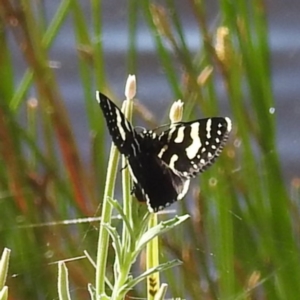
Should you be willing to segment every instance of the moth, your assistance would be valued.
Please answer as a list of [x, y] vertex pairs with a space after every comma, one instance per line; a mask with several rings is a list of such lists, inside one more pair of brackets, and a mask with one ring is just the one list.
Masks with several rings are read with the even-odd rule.
[[221, 152], [227, 140], [232, 127], [231, 120], [227, 117], [216, 117], [200, 119], [194, 121], [173, 123], [160, 133], [158, 133], [154, 130], [144, 130], [138, 133], [121, 111], [108, 97], [97, 91], [96, 97], [105, 118], [109, 132], [115, 145], [121, 154], [127, 158], [128, 166], [133, 182], [133, 187], [132, 191], [140, 202], [146, 202], [150, 212], [156, 212], [163, 209], [178, 200], [180, 200], [186, 195], [190, 183], [190, 179], [207, 169], [215, 160]]

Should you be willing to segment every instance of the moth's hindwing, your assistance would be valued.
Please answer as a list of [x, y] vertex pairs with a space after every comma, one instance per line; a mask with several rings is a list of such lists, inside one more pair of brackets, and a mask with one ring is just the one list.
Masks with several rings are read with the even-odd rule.
[[229, 133], [231, 130], [231, 122], [229, 118], [214, 117], [214, 118], [201, 119], [196, 121], [190, 122], [173, 124], [170, 128], [162, 133], [158, 138], [161, 142], [162, 147], [158, 151], [158, 157], [162, 159], [176, 173], [187, 178], [195, 177], [198, 173], [203, 171], [214, 162], [221, 152], [228, 138]]
[[125, 117], [121, 110], [109, 99], [104, 95], [97, 91], [96, 97], [104, 115], [107, 125], [110, 134], [114, 143], [120, 152], [127, 157], [131, 155], [136, 155], [136, 152], [139, 151], [139, 146], [138, 135], [135, 131], [131, 124]]
[[155, 155], [145, 152], [141, 152], [138, 157], [130, 157], [128, 160], [130, 170], [134, 183], [134, 192], [137, 199], [142, 202], [146, 202], [150, 212], [156, 212], [170, 205], [174, 202], [183, 198], [187, 192], [189, 185], [189, 180], [175, 174], [172, 169]]

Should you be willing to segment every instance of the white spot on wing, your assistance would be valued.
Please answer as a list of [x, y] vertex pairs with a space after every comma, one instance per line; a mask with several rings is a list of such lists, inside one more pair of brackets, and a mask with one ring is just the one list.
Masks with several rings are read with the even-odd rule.
[[131, 146], [133, 150], [133, 155], [136, 156], [136, 150], [133, 144], [131, 144]]
[[167, 207], [171, 205], [173, 203], [168, 202], [166, 203], [164, 204], [166, 205], [162, 205], [158, 207], [158, 211], [161, 210], [162, 210]]
[[142, 193], [143, 193], [146, 199], [146, 202], [149, 212], [152, 213], [154, 212], [154, 210], [151, 205], [149, 197], [144, 191], [142, 188]]
[[132, 129], [129, 122], [125, 121], [125, 125], [127, 130], [130, 132], [132, 131]]
[[227, 117], [225, 117], [225, 119], [227, 123], [227, 131], [230, 132], [232, 128], [232, 124], [231, 120]]
[[100, 104], [101, 100], [100, 96], [100, 92], [98, 91], [96, 91], [96, 99], [99, 104]]
[[177, 200], [181, 200], [186, 194], [189, 188], [190, 180], [186, 180], [183, 185], [183, 189], [182, 189], [181, 193], [178, 194], [177, 199]]
[[112, 110], [110, 101], [106, 101], [107, 105], [109, 110]]
[[122, 118], [120, 113], [119, 110], [116, 109], [117, 120], [117, 124], [121, 137], [125, 142], [126, 138], [126, 133], [123, 128], [122, 125]]
[[175, 163], [178, 159], [179, 158], [178, 155], [175, 154], [173, 155], [172, 156], [169, 163], [169, 167], [174, 170], [175, 170]]
[[192, 139], [192, 142], [190, 146], [185, 149], [186, 153], [188, 158], [191, 159], [195, 158], [201, 146], [201, 141], [199, 135], [199, 125], [201, 125], [197, 122], [198, 123], [193, 123], [191, 126], [191, 131], [190, 135]]
[[161, 150], [158, 155], [159, 158], [163, 158], [162, 157], [164, 153], [168, 148], [168, 145], [165, 145]]
[[173, 132], [175, 131], [177, 127], [175, 126], [171, 126], [171, 128], [168, 134], [168, 141], [170, 141], [172, 137]]
[[206, 125], [206, 136], [208, 139], [211, 138], [211, 126], [212, 120], [210, 119], [208, 119]]
[[184, 139], [184, 131], [185, 127], [183, 126], [179, 127], [179, 128], [177, 132], [177, 136], [175, 140], [173, 141], [176, 143], [182, 143]]

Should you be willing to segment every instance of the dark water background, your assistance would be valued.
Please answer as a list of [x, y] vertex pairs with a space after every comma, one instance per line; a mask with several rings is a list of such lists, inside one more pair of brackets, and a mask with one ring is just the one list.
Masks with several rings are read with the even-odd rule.
[[[300, 176], [300, 38], [300, 0], [278, 0], [274, 1], [268, 0], [267, 6], [269, 29], [269, 41], [271, 53], [272, 77], [275, 106], [275, 112], [277, 119], [278, 148], [282, 163], [286, 182], [290, 182], [291, 178]], [[84, 105], [83, 92], [81, 87], [77, 62], [77, 54], [71, 17], [69, 16], [54, 43], [50, 52], [50, 59], [60, 66], [56, 70], [58, 81], [72, 121], [76, 131], [76, 138], [83, 157], [88, 157], [89, 147], [89, 134]], [[128, 45], [127, 14], [127, 1], [109, 0], [111, 1], [103, 1], [103, 41], [105, 52], [106, 75], [111, 86], [120, 98], [124, 94], [124, 86], [127, 76], [126, 57]], [[151, 36], [140, 13], [138, 32], [138, 75], [138, 97], [149, 109], [155, 113], [157, 120], [161, 120], [170, 105], [172, 98], [171, 92], [155, 52], [155, 47]], [[187, 1], [175, 1], [179, 9], [181, 19], [189, 48], [192, 53], [196, 53], [202, 44], [195, 21]], [[219, 23], [219, 11], [215, 1], [208, 1], [207, 19], [213, 30]], [[13, 54], [15, 63], [20, 71], [16, 76], [17, 81], [22, 78], [25, 68], [18, 51]], [[45, 1], [47, 17], [51, 20], [60, 1]], [[228, 110], [225, 94], [222, 94], [222, 83], [220, 83], [220, 95], [224, 107], [225, 115]], [[80, 1], [85, 13], [89, 17], [90, 1]], [[177, 76], [181, 75], [179, 68]]]

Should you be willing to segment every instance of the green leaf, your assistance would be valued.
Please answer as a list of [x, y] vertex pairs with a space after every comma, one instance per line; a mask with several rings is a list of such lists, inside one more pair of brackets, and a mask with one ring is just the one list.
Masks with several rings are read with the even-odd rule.
[[64, 262], [60, 261], [58, 264], [58, 295], [60, 300], [69, 300], [71, 299], [70, 294], [69, 287], [68, 274], [68, 270]]
[[117, 200], [109, 199], [107, 199], [110, 204], [117, 210], [121, 217], [124, 222], [124, 224], [126, 227], [133, 241], [135, 240], [135, 236], [132, 227], [130, 226], [130, 222], [128, 218], [124, 213], [124, 211], [123, 209]]
[[7, 248], [6, 247], [3, 251], [0, 261], [0, 290], [4, 288], [7, 276], [9, 263], [10, 254], [11, 250]]
[[121, 246], [121, 244], [120, 237], [116, 229], [108, 224], [102, 224], [104, 227], [108, 232], [112, 239], [112, 244], [115, 250], [115, 257], [116, 255], [115, 262], [115, 269], [117, 266], [116, 272], [119, 273], [120, 271], [120, 265], [122, 264], [124, 256], [123, 258], [122, 244]]
[[5, 286], [1, 289], [3, 290], [0, 290], [0, 300], [7, 300], [8, 298], [8, 288], [9, 287]]
[[137, 277], [128, 282], [126, 285], [124, 285], [123, 289], [129, 290], [133, 288], [135, 285], [144, 280], [149, 276], [153, 274], [153, 273], [166, 271], [166, 270], [182, 264], [183, 263], [179, 260], [175, 259], [176, 260], [169, 261], [165, 263], [163, 263], [146, 271]]
[[191, 216], [188, 215], [185, 215], [181, 216], [177, 216], [172, 219], [165, 221], [160, 222], [159, 224], [153, 227], [146, 232], [141, 238], [138, 242], [136, 246], [136, 253], [138, 254], [146, 245], [149, 241], [155, 237], [160, 235], [168, 231], [177, 226], [186, 220]]

